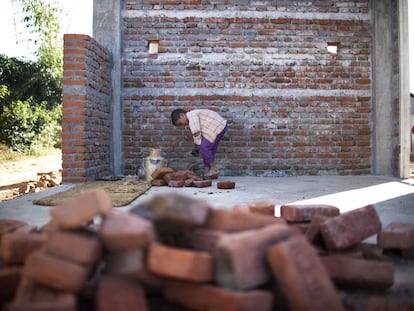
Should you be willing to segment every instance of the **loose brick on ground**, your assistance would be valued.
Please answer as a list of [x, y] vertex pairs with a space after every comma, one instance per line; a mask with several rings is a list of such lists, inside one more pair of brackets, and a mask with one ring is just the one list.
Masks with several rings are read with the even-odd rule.
[[130, 311], [132, 310], [147, 311], [148, 307], [146, 296], [142, 286], [135, 282], [119, 278], [104, 276], [99, 281], [96, 297], [96, 311]]
[[153, 224], [149, 221], [137, 215], [128, 213], [123, 211], [113, 210], [105, 217], [99, 233], [102, 239], [104, 246], [110, 251], [118, 251], [135, 248], [145, 248], [149, 243], [155, 239], [155, 234]]
[[105, 215], [112, 209], [112, 203], [108, 194], [103, 189], [94, 189], [86, 192], [57, 206], [50, 209], [50, 215], [54, 224], [59, 227], [65, 229], [77, 228], [92, 220], [96, 216]]
[[272, 200], [261, 200], [257, 201], [253, 201], [248, 203], [248, 208], [251, 213], [263, 214], [264, 215], [275, 216], [275, 202]]
[[332, 282], [315, 250], [309, 243], [304, 236], [299, 235], [295, 235], [286, 240], [272, 246], [268, 249], [267, 258], [274, 276], [288, 302], [291, 310], [344, 310], [341, 300]]
[[284, 224], [274, 224], [259, 229], [221, 235], [217, 243], [214, 254], [215, 272], [215, 281], [221, 286], [232, 289], [248, 289], [256, 287], [269, 281], [271, 274], [266, 263], [266, 252], [268, 247], [273, 244], [280, 242], [297, 233], [296, 231]]
[[165, 292], [165, 297], [169, 300], [191, 310], [214, 310], [237, 311], [272, 311], [273, 297], [271, 293], [263, 290], [237, 291], [210, 285], [193, 284], [188, 282], [168, 282], [164, 292]]
[[343, 249], [352, 246], [369, 237], [380, 232], [381, 228], [381, 223], [375, 208], [371, 205], [367, 205], [367, 206], [346, 212], [342, 214], [328, 219], [321, 224], [320, 229], [325, 244], [328, 249], [337, 250]]
[[59, 258], [80, 264], [87, 265], [93, 264], [100, 260], [103, 254], [103, 249], [102, 244], [99, 238], [96, 234], [89, 233], [78, 230], [79, 231], [59, 230], [53, 230], [47, 233], [47, 239], [45, 245], [45, 249], [46, 253]]
[[46, 238], [46, 234], [36, 233], [23, 233], [14, 231], [16, 232], [7, 233], [2, 236], [0, 246], [0, 256], [3, 261], [8, 264], [23, 264], [25, 260], [29, 254], [40, 249], [44, 245]]
[[336, 216], [340, 214], [340, 210], [336, 207], [331, 205], [323, 204], [291, 204], [287, 205], [283, 205], [280, 207], [281, 217], [285, 219], [286, 221], [291, 222], [296, 222], [311, 221], [315, 215], [319, 214], [330, 217]]
[[162, 180], [163, 178], [166, 174], [174, 172], [175, 171], [171, 168], [167, 167], [162, 167], [154, 170], [154, 171], [151, 175], [151, 176], [153, 179], [154, 180]]
[[41, 251], [38, 251], [29, 255], [24, 265], [23, 276], [32, 280], [37, 283], [61, 290], [75, 293], [80, 291], [84, 285], [90, 274], [90, 267], [83, 266], [45, 254]]
[[132, 249], [108, 254], [106, 258], [105, 274], [121, 277], [138, 281], [150, 292], [159, 292], [162, 288], [163, 284], [163, 280], [149, 271], [146, 262], [146, 252], [142, 249]]
[[169, 193], [171, 194], [157, 195], [147, 201], [139, 204], [131, 209], [129, 213], [137, 214], [144, 218], [158, 222], [168, 223], [169, 226], [177, 227], [184, 229], [198, 227], [202, 226], [205, 222], [209, 213], [210, 209], [212, 209], [211, 205], [206, 201], [185, 196], [179, 194]]
[[408, 249], [414, 246], [414, 224], [410, 223], [396, 222], [392, 222], [382, 229], [378, 235], [378, 243], [381, 248], [388, 249]]
[[201, 180], [199, 181], [193, 181], [193, 185], [198, 188], [203, 188], [212, 186], [212, 180]]
[[221, 181], [217, 182], [217, 188], [220, 189], [234, 189], [236, 184], [235, 182], [229, 181]]
[[286, 224], [285, 220], [279, 217], [270, 217], [266, 215], [254, 214], [244, 210], [237, 208], [229, 209], [212, 209], [209, 214], [204, 228], [215, 230], [219, 230], [227, 232], [236, 232], [240, 231], [260, 228], [264, 226], [278, 223], [279, 224]]
[[71, 293], [64, 292], [39, 284], [37, 284], [29, 279], [23, 278], [19, 285], [16, 295], [11, 304], [9, 304], [7, 310], [12, 311], [52, 311], [77, 311], [76, 299], [76, 295]]
[[210, 282], [213, 278], [213, 260], [212, 255], [207, 252], [200, 252], [189, 250], [175, 248], [166, 246], [159, 243], [152, 243], [150, 246], [148, 256], [148, 269], [154, 274], [166, 277], [196, 282]]
[[15, 296], [18, 286], [20, 282], [23, 268], [22, 266], [0, 266], [0, 310], [1, 308], [1, 303], [10, 300]]
[[322, 256], [321, 259], [328, 273], [335, 284], [354, 287], [354, 288], [377, 289], [386, 289], [392, 286], [394, 282], [394, 267], [392, 263], [386, 261], [368, 260], [346, 256], [336, 255], [331, 255], [329, 256]]

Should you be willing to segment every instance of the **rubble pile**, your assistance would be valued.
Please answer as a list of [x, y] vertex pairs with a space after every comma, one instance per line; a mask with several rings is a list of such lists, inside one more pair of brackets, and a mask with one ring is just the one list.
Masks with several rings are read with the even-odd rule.
[[[393, 223], [383, 228], [374, 207], [370, 205], [341, 214], [337, 207], [329, 205], [281, 205], [281, 217], [275, 217], [275, 204], [271, 200], [251, 202], [246, 209], [238, 206], [227, 209], [213, 208], [208, 202], [177, 194], [157, 195], [127, 211], [115, 210], [106, 192], [102, 190], [92, 190], [51, 209], [49, 223], [40, 229], [16, 220], [0, 220], [0, 289], [0, 306], [9, 311], [24, 310], [235, 310], [255, 311], [280, 310], [351, 310], [343, 294], [346, 287], [368, 290], [372, 294], [363, 301], [360, 310], [413, 310], [414, 300], [387, 298], [383, 295], [394, 283], [394, 265], [383, 257], [383, 250], [397, 250], [402, 257], [413, 258], [414, 246], [414, 224]], [[375, 234], [379, 236], [377, 244], [365, 244], [363, 240]]]
[[37, 181], [30, 181], [22, 183], [19, 188], [19, 195], [38, 192], [44, 190], [54, 187], [59, 186], [62, 182], [62, 171], [61, 169], [57, 171], [46, 172], [42, 172], [36, 173], [39, 177]]

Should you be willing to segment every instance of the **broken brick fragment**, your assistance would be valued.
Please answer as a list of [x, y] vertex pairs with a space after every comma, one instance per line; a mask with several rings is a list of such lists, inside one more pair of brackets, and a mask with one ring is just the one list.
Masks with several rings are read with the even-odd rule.
[[199, 181], [195, 180], [194, 182], [193, 180], [193, 185], [198, 188], [201, 188], [208, 187], [212, 186], [212, 180], [201, 180]]
[[17, 228], [28, 225], [28, 223], [21, 221], [13, 219], [0, 219], [0, 240], [3, 234], [15, 231]]
[[170, 180], [168, 183], [168, 187], [180, 188], [185, 186], [185, 180]]

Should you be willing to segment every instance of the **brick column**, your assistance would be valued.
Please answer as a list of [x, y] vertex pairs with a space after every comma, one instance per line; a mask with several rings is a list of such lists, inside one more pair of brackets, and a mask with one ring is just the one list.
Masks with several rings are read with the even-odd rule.
[[62, 156], [63, 182], [84, 182], [110, 174], [111, 113], [110, 103], [111, 87], [110, 75], [111, 61], [111, 56], [108, 50], [103, 47], [94, 39], [86, 35], [66, 34], [64, 38], [63, 112], [62, 125]]

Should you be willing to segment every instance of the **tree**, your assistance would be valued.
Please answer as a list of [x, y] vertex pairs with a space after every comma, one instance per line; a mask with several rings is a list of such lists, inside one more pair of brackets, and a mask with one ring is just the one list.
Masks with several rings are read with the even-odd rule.
[[49, 3], [44, 0], [15, 0], [21, 2], [24, 15], [23, 21], [33, 34], [33, 40], [37, 48], [36, 54], [39, 64], [55, 78], [61, 78], [63, 70], [62, 68], [63, 50], [62, 40], [60, 36], [60, 31], [59, 16], [62, 12], [61, 8], [54, 4]]

